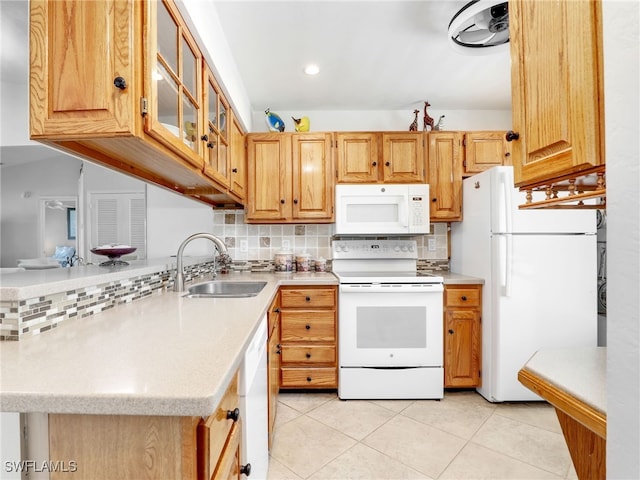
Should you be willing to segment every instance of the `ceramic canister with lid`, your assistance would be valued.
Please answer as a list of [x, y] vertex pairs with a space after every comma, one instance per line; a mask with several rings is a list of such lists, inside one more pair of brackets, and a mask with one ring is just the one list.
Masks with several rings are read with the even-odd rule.
[[275, 254], [275, 261], [274, 259], [275, 267], [275, 272], [293, 272], [293, 252], [282, 251], [284, 252], [279, 252]]
[[296, 270], [299, 272], [306, 272], [310, 271], [311, 263], [310, 258], [311, 260], [311, 255], [307, 253], [301, 253], [296, 255]]

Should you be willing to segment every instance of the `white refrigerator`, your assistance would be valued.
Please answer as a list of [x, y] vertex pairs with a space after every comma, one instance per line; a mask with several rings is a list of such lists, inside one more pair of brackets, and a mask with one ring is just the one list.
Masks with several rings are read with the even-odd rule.
[[597, 247], [595, 210], [564, 209], [560, 210], [520, 210], [517, 205], [525, 203], [524, 195], [514, 188], [513, 167], [495, 167], [463, 180], [463, 220], [451, 225], [451, 272], [484, 278], [482, 324], [482, 386], [477, 389], [490, 402], [540, 400], [538, 396], [520, 384], [517, 378], [518, 371], [537, 350], [564, 347], [597, 346]]

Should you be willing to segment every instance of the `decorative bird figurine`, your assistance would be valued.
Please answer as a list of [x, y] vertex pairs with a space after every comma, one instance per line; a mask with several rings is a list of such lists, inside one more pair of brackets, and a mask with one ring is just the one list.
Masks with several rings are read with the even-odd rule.
[[269, 130], [274, 131], [282, 132], [285, 130], [285, 126], [284, 122], [281, 117], [274, 113], [270, 112], [269, 108], [265, 109], [266, 121]]
[[441, 115], [438, 120], [438, 121], [434, 126], [434, 130], [439, 131], [444, 130], [444, 121], [445, 115]]
[[304, 116], [303, 118], [297, 119], [293, 117], [292, 118], [294, 122], [295, 126], [294, 127], [296, 132], [308, 132], [310, 128], [310, 121], [308, 117]]
[[430, 129], [433, 130], [434, 124], [434, 120], [427, 112], [427, 107], [431, 106], [428, 101], [424, 101], [424, 114], [423, 118], [424, 126], [424, 131], [426, 131]]
[[419, 110], [415, 109], [413, 113], [414, 113], [415, 117], [413, 121], [410, 125], [409, 127], [409, 131], [417, 131], [418, 129], [418, 118]]

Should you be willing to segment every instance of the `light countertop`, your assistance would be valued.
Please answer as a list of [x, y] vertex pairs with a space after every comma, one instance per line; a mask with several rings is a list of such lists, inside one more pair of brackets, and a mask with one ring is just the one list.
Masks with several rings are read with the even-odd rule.
[[606, 415], [606, 347], [549, 349], [537, 351], [523, 368], [533, 374], [599, 412]]
[[119, 305], [97, 315], [67, 322], [55, 330], [16, 342], [0, 342], [0, 411], [17, 412], [205, 416], [213, 411], [242, 360], [242, 355], [280, 285], [338, 284], [336, 279], [331, 273], [239, 273], [219, 276], [219, 280], [249, 280], [266, 281], [267, 285], [257, 296], [246, 298], [185, 298], [183, 293], [165, 292], [131, 303]]
[[485, 283], [484, 279], [478, 277], [474, 277], [452, 272], [446, 271], [438, 271], [433, 273], [444, 278], [444, 284], [483, 284]]
[[[68, 268], [57, 268], [37, 270], [27, 270], [20, 272], [0, 274], [0, 301], [12, 301], [58, 293], [64, 291], [86, 287], [101, 283], [124, 280], [131, 277], [157, 273], [162, 271], [176, 269], [176, 257], [167, 257], [158, 259], [129, 261], [129, 265], [113, 267], [102, 267], [98, 265], [85, 265]], [[192, 257], [184, 256], [184, 265], [186, 266], [213, 260], [213, 257]]]

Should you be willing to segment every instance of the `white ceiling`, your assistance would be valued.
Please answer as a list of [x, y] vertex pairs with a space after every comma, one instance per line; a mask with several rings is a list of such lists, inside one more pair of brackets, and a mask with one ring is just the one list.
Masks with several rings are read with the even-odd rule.
[[[468, 0], [443, 0], [331, 1], [325, 0], [259, 1], [215, 0], [215, 5], [228, 43], [246, 88], [253, 110], [260, 111], [268, 107], [275, 110], [397, 110], [420, 108], [427, 99], [434, 109], [495, 110], [509, 110], [511, 106], [510, 61], [508, 47], [497, 53], [475, 56], [460, 54], [447, 41], [447, 28], [451, 19]], [[302, 70], [308, 62], [316, 62], [322, 70], [316, 77], [307, 77]]]

